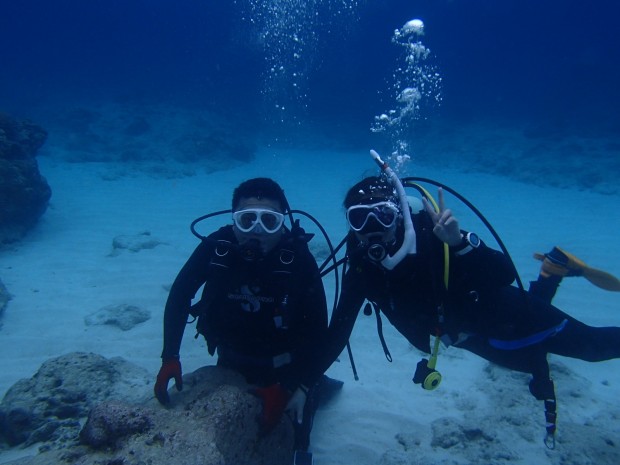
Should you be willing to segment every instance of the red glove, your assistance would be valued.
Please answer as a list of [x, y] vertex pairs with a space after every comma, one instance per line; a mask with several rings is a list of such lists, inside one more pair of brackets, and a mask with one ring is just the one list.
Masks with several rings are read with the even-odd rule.
[[264, 433], [268, 433], [277, 426], [284, 412], [290, 397], [290, 393], [279, 384], [274, 384], [263, 388], [258, 388], [253, 391], [255, 395], [262, 399], [263, 409], [259, 418], [260, 425]]
[[179, 358], [172, 357], [164, 360], [157, 376], [154, 388], [154, 393], [159, 402], [165, 405], [169, 403], [170, 399], [168, 393], [168, 383], [173, 377], [175, 381], [175, 386], [179, 392], [183, 389], [182, 370]]

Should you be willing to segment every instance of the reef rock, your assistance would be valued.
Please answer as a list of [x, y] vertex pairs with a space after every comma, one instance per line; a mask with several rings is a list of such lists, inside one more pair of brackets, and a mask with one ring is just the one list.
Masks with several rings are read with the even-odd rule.
[[113, 257], [119, 255], [123, 250], [127, 250], [131, 252], [137, 252], [148, 249], [152, 249], [165, 243], [154, 237], [152, 237], [150, 231], [145, 231], [138, 234], [132, 235], [120, 235], [113, 238], [112, 245], [112, 251], [109, 256]]
[[242, 165], [254, 159], [257, 149], [254, 140], [257, 134], [255, 122], [250, 118], [246, 120], [238, 112], [231, 116], [218, 112], [214, 113], [204, 108], [194, 109], [177, 107], [173, 112], [167, 104], [157, 105], [140, 103], [103, 101], [83, 107], [68, 108], [53, 115], [46, 124], [54, 135], [49, 142], [53, 148], [57, 148], [58, 155], [72, 162], [120, 162], [125, 168], [107, 176], [111, 179], [133, 175], [136, 170], [145, 171], [156, 177], [171, 178], [190, 175], [196, 167], [212, 172]]
[[[7, 306], [9, 301], [11, 300], [11, 296], [10, 294], [1, 280], [0, 281], [0, 317], [3, 315], [4, 311]], [[1, 323], [0, 326], [1, 328]]]
[[[72, 435], [67, 427], [61, 441], [57, 433], [41, 443], [39, 455], [19, 459], [10, 463], [17, 465], [79, 465], [147, 463], [151, 465], [213, 465], [288, 464], [292, 462], [293, 430], [291, 422], [285, 419], [268, 435], [260, 435], [256, 418], [260, 411], [260, 401], [250, 393], [251, 387], [235, 372], [217, 367], [204, 367], [183, 377], [184, 391], [171, 390], [171, 405], [165, 409], [152, 396], [152, 379], [142, 379], [143, 372], [122, 359], [109, 360], [93, 354], [74, 353], [46, 362], [32, 379], [19, 381], [11, 388], [0, 406], [1, 435], [13, 437], [12, 444], [16, 444], [16, 436], [10, 428], [20, 427], [22, 444], [29, 444], [43, 436], [36, 431], [58, 429], [60, 422], [73, 422]], [[81, 384], [50, 373], [55, 366], [59, 373], [71, 364], [76, 374], [81, 371]], [[70, 395], [63, 395], [61, 386], [71, 384]], [[10, 418], [30, 420], [10, 425]]]
[[147, 372], [121, 358], [108, 359], [92, 353], [72, 353], [45, 361], [32, 378], [20, 380], [11, 387], [0, 404], [0, 439], [4, 439], [9, 445], [30, 445], [39, 442], [62, 444], [77, 436], [81, 427], [80, 420], [86, 418], [90, 410], [98, 403], [112, 399], [139, 402], [146, 397], [147, 387], [151, 380]]
[[84, 321], [87, 326], [100, 325], [106, 325], [115, 326], [124, 331], [132, 329], [137, 325], [150, 319], [151, 315], [150, 311], [137, 306], [126, 304], [113, 305], [106, 306], [91, 314], [85, 317]]
[[51, 194], [51, 190], [46, 180], [41, 176], [35, 158], [37, 150], [42, 146], [48, 134], [42, 128], [28, 121], [18, 121], [0, 113], [0, 243], [9, 243], [20, 239], [30, 229], [34, 226], [42, 214], [46, 211]]

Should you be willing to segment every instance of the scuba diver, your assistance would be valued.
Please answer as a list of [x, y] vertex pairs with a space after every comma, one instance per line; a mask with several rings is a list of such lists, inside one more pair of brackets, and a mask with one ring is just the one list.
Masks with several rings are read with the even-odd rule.
[[[376, 152], [370, 151], [382, 171], [380, 176], [367, 177], [350, 188], [344, 200], [349, 231], [346, 237], [346, 257], [342, 259], [344, 275], [338, 305], [331, 318], [319, 372], [324, 372], [339, 355], [347, 343], [359, 312], [366, 301], [364, 313], [369, 314], [383, 312], [390, 322], [414, 347], [432, 356], [419, 362], [413, 380], [427, 390], [436, 388], [442, 379], [436, 368], [439, 343], [468, 350], [496, 364], [533, 375], [529, 387], [536, 399], [544, 401], [547, 424], [545, 443], [552, 449], [555, 444], [556, 399], [547, 358], [548, 353], [595, 362], [620, 357], [620, 327], [590, 327], [550, 304], [562, 277], [583, 275], [599, 286], [616, 291], [620, 290], [620, 281], [605, 272], [594, 270], [572, 255], [556, 247], [547, 254], [537, 254], [536, 258], [543, 261], [540, 276], [527, 291], [512, 284], [516, 280], [520, 283], [514, 266], [508, 255], [487, 246], [475, 233], [461, 229], [458, 220], [444, 204], [444, 191], [447, 186], [439, 187], [438, 205], [421, 185], [422, 199], [407, 196], [402, 183]], [[391, 358], [380, 331], [381, 340], [387, 359]]]
[[[173, 378], [179, 391], [183, 385], [179, 350], [189, 314], [197, 318], [197, 331], [205, 337], [210, 355], [217, 351], [217, 365], [235, 370], [244, 375], [248, 383], [259, 387], [253, 392], [262, 400], [263, 408], [259, 419], [262, 433], [267, 433], [278, 425], [284, 412], [290, 412], [295, 430], [294, 464], [312, 464], [312, 454], [308, 452], [310, 431], [321, 387], [328, 383], [332, 389], [340, 387], [342, 383], [323, 376], [317, 381], [307, 370], [318, 340], [325, 338], [328, 316], [325, 292], [316, 261], [307, 246], [313, 235], [307, 234], [292, 217], [288, 202], [281, 187], [270, 178], [254, 178], [241, 183], [234, 191], [232, 199], [232, 225], [224, 226], [206, 237], [196, 234], [195, 224], [205, 218], [230, 211], [218, 212], [199, 218], [192, 223], [192, 231], [202, 240], [180, 271], [172, 286], [165, 306], [162, 363], [154, 388], [155, 397], [164, 405], [169, 403], [168, 384]], [[192, 299], [204, 283], [202, 299], [192, 307]], [[284, 226], [287, 213], [291, 220], [291, 229]]]

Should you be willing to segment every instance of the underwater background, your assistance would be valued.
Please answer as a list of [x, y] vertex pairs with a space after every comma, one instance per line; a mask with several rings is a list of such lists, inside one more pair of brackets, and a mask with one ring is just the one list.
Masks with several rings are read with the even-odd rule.
[[[218, 157], [250, 159], [256, 146], [277, 145], [292, 147], [398, 151], [403, 140], [414, 163], [457, 166], [503, 174], [543, 185], [574, 186], [617, 195], [620, 166], [620, 34], [617, 22], [620, 5], [615, 1], [453, 0], [183, 0], [174, 2], [161, 0], [52, 1], [23, 0], [19, 2], [4, 1], [0, 18], [0, 111], [39, 123], [51, 133], [44, 154], [53, 156], [54, 148], [73, 151], [72, 161], [100, 161], [104, 157], [129, 161], [171, 158], [186, 162]], [[436, 74], [411, 121], [401, 122], [396, 135], [370, 131], [376, 116], [398, 109], [400, 90], [421, 84], [406, 66], [407, 51], [394, 41], [394, 32], [415, 17], [425, 22], [421, 41], [430, 54], [416, 69]], [[162, 134], [178, 134], [181, 127], [187, 134], [178, 140]], [[212, 137], [215, 120], [222, 137]], [[217, 156], [217, 145], [229, 148]]]
[[[198, 242], [188, 229], [193, 218], [229, 207], [232, 189], [248, 177], [271, 176], [282, 185], [292, 205], [316, 216], [336, 243], [348, 230], [340, 203], [351, 184], [378, 171], [367, 153], [375, 148], [401, 176], [421, 176], [441, 181], [471, 200], [498, 231], [525, 283], [536, 278], [540, 264], [531, 255], [560, 245], [592, 265], [620, 277], [620, 250], [617, 246], [620, 160], [620, 2], [609, 0], [175, 0], [0, 0], [0, 140], [4, 115], [34, 122], [48, 133], [44, 144], [28, 163], [50, 183], [40, 218], [20, 240], [0, 245], [0, 340], [3, 350], [0, 391], [4, 396], [18, 380], [30, 378], [50, 358], [78, 351], [123, 358], [147, 370], [152, 381], [160, 367], [163, 310], [172, 281]], [[327, 373], [346, 382], [341, 396], [315, 418], [311, 445], [318, 464], [396, 464], [595, 465], [620, 463], [619, 425], [620, 360], [596, 363], [550, 356], [560, 406], [558, 449], [550, 452], [542, 443], [545, 420], [542, 407], [528, 392], [529, 376], [499, 368], [467, 352], [442, 348], [440, 366], [445, 378], [437, 392], [422, 391], [410, 382], [421, 355], [390, 324], [383, 327], [394, 361], [386, 363], [373, 318], [359, 317], [351, 341], [361, 380], [354, 381], [346, 354]], [[588, 325], [618, 325], [618, 293], [606, 292], [577, 277], [565, 281], [553, 303]], [[149, 317], [127, 332], [111, 324], [87, 324], [102, 308], [135, 305]], [[185, 374], [214, 363], [203, 344], [186, 334], [181, 352]], [[447, 203], [464, 225], [491, 244], [490, 230], [467, 207], [448, 196]], [[0, 463], [41, 451], [39, 442], [25, 449], [0, 443]], [[320, 262], [330, 253], [318, 230], [303, 218], [302, 226], [317, 236], [309, 245]], [[330, 304], [338, 287], [332, 276], [324, 281]], [[15, 197], [0, 195], [0, 206], [15, 207]], [[217, 228], [230, 219], [216, 216], [205, 228]], [[143, 389], [153, 402], [151, 380]]]

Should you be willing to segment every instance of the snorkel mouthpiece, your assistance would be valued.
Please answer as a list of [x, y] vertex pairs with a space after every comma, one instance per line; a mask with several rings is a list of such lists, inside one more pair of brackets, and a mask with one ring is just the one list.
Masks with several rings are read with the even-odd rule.
[[416, 236], [411, 217], [409, 213], [409, 206], [404, 188], [398, 177], [385, 161], [384, 162], [376, 151], [371, 149], [370, 154], [381, 170], [387, 176], [388, 180], [397, 192], [404, 223], [404, 240], [399, 250], [392, 255], [387, 255], [381, 259], [381, 263], [386, 269], [391, 270], [399, 264], [407, 255], [416, 253]]

